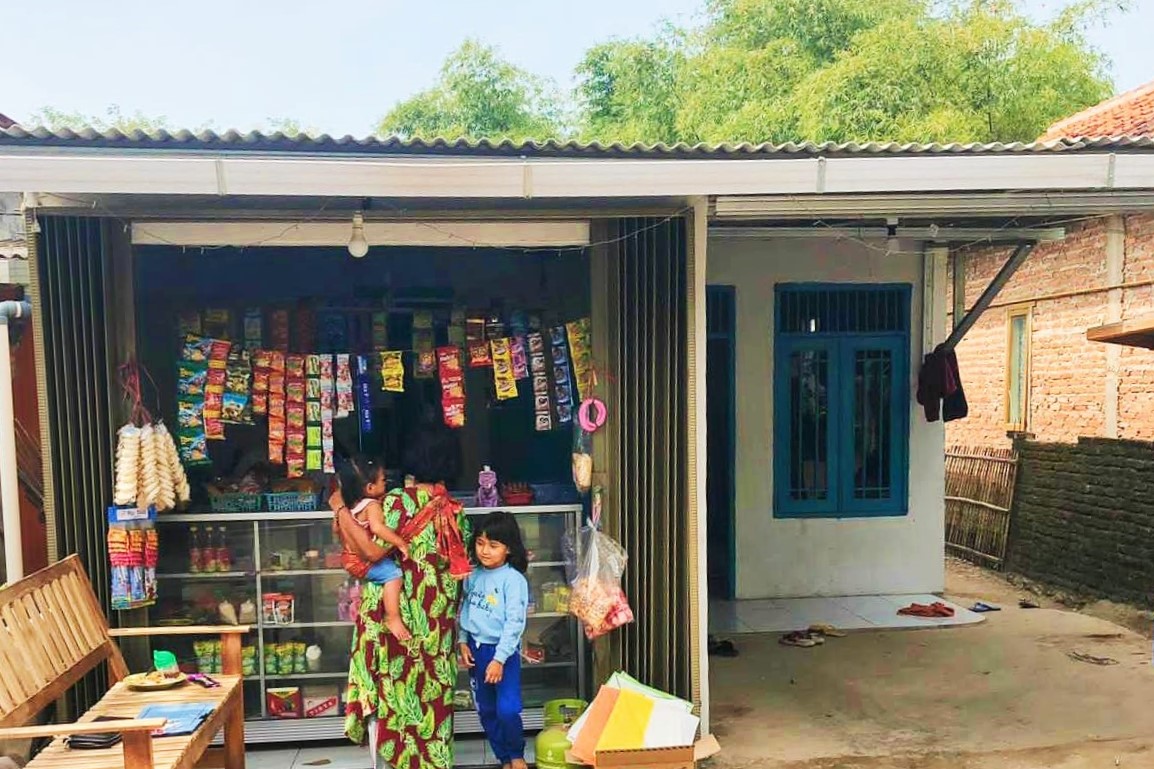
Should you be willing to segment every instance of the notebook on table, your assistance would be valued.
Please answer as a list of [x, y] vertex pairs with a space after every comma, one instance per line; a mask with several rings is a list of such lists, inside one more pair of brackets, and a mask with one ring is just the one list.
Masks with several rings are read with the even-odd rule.
[[149, 705], [142, 709], [138, 715], [139, 719], [158, 718], [163, 718], [168, 721], [163, 729], [153, 733], [153, 736], [174, 736], [191, 734], [204, 722], [215, 708], [210, 704], [202, 703], [162, 703]]

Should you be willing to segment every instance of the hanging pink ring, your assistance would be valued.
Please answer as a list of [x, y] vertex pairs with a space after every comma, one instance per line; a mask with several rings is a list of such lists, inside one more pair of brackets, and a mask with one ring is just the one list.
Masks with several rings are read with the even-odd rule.
[[596, 398], [588, 398], [581, 403], [578, 412], [578, 418], [580, 426], [585, 432], [590, 433], [594, 432], [605, 424], [607, 417], [607, 408], [604, 402]]

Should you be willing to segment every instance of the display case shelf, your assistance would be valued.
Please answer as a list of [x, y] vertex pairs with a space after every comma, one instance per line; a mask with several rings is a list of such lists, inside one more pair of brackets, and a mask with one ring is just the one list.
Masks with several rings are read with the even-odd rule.
[[218, 580], [241, 579], [252, 579], [256, 577], [256, 572], [241, 571], [231, 571], [229, 572], [189, 572], [157, 573], [157, 579], [166, 580]]
[[[264, 694], [266, 689], [297, 685], [338, 688], [348, 671], [330, 669], [347, 664], [349, 634], [354, 622], [338, 618], [338, 589], [344, 582], [343, 568], [300, 568], [305, 551], [333, 552], [330, 511], [288, 513], [193, 513], [163, 514], [157, 519], [161, 530], [161, 560], [158, 571], [160, 597], [151, 619], [154, 623], [165, 620], [221, 622], [212, 615], [221, 600], [253, 600], [259, 616], [250, 637], [256, 672], [245, 681], [260, 695], [247, 702], [246, 742], [340, 739], [343, 735], [343, 716], [280, 720], [268, 717]], [[551, 655], [566, 659], [531, 664], [523, 660], [523, 672], [532, 680], [526, 687], [525, 729], [541, 729], [542, 711], [538, 705], [548, 699], [585, 697], [586, 645], [577, 620], [565, 612], [530, 613], [525, 642], [540, 644], [553, 627], [563, 634], [566, 642]], [[566, 568], [566, 547], [577, 547], [582, 508], [576, 504], [501, 508], [466, 508], [469, 517], [482, 516], [499, 509], [515, 514], [521, 523], [527, 548], [543, 558], [529, 563], [530, 590], [544, 590], [560, 582], [548, 570], [560, 572]], [[289, 568], [191, 573], [187, 554], [181, 552], [182, 535], [186, 546], [189, 527], [212, 527], [227, 525], [232, 562], [266, 564], [273, 558]], [[282, 643], [321, 645], [324, 656], [323, 671], [291, 674], [265, 673], [265, 655]], [[267, 623], [262, 601], [266, 594], [292, 592], [294, 623]], [[455, 715], [455, 732], [462, 735], [481, 731], [475, 711], [461, 710]], [[188, 649], [173, 649], [183, 661], [196, 660], [190, 641]], [[568, 617], [568, 626], [557, 622]]]

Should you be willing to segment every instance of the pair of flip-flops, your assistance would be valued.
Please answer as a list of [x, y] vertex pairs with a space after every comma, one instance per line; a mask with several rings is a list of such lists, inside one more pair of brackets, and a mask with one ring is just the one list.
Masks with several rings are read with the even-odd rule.
[[950, 618], [954, 616], [955, 612], [953, 608], [939, 601], [931, 604], [927, 604], [911, 603], [910, 605], [898, 610], [899, 615], [923, 618]]
[[845, 637], [845, 633], [828, 624], [814, 624], [804, 631], [795, 631], [782, 636], [778, 642], [784, 645], [805, 648], [809, 648], [824, 644], [826, 637]]
[[1001, 611], [1001, 607], [981, 601], [978, 601], [970, 607], [970, 610], [976, 613], [985, 613]]

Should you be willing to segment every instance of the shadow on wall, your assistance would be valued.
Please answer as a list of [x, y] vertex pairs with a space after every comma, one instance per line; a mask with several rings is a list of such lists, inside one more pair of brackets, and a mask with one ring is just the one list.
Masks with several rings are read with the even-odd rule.
[[1083, 437], [1075, 444], [1053, 444], [1019, 441], [1017, 445], [1020, 463], [1013, 503], [1006, 569], [1078, 597], [1111, 600], [1154, 609], [1154, 517], [1154, 443]]

